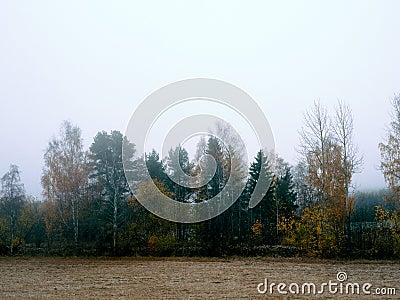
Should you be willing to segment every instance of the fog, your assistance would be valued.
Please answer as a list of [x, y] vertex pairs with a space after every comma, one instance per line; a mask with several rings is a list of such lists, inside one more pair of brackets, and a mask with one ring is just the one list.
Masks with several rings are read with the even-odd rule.
[[312, 1], [254, 1], [249, 4], [242, 1], [201, 1], [197, 2], [177, 1], [153, 2], [111, 1], [66, 1], [62, 3], [53, 1], [18, 2], [5, 0], [0, 3], [0, 123], [1, 130], [0, 174], [4, 174], [11, 163], [18, 165], [22, 172], [21, 176], [28, 193], [41, 197], [40, 179], [43, 165], [43, 154], [49, 140], [56, 135], [63, 120], [69, 120], [81, 128], [87, 148], [98, 131], [115, 129], [123, 132], [132, 113], [142, 100], [156, 89], [174, 81], [196, 77], [215, 78], [229, 82], [243, 89], [254, 98], [265, 112], [274, 133], [277, 152], [292, 164], [296, 163], [299, 134], [303, 121], [303, 115], [318, 98], [332, 112], [338, 98], [351, 106], [354, 116], [355, 142], [364, 158], [362, 172], [356, 175], [354, 182], [358, 189], [372, 189], [384, 187], [383, 178], [379, 170], [380, 156], [377, 146], [384, 139], [386, 126], [390, 123], [390, 100], [395, 93], [400, 93], [400, 17], [400, 1], [336, 1], [332, 2]]

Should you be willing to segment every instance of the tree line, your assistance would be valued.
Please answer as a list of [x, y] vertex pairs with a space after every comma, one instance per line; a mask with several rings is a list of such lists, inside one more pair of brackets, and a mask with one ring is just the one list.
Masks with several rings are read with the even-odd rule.
[[[304, 126], [300, 131], [299, 160], [296, 166], [291, 166], [280, 156], [265, 149], [259, 150], [248, 168], [244, 163], [235, 164], [236, 168], [232, 168], [232, 160], [243, 161], [243, 149], [233, 140], [226, 146], [214, 134], [199, 140], [195, 159], [190, 160], [187, 150], [180, 146], [169, 150], [168, 155], [162, 159], [155, 149], [139, 158], [134, 145], [118, 131], [98, 132], [89, 148], [85, 151], [80, 128], [66, 121], [62, 124], [59, 135], [50, 141], [45, 151], [42, 177], [43, 199], [39, 201], [26, 194], [20, 178], [20, 170], [13, 164], [1, 180], [0, 207], [0, 253], [5, 254], [96, 255], [200, 255], [209, 256], [232, 255], [264, 255], [275, 249], [279, 254], [330, 257], [365, 257], [394, 258], [400, 256], [400, 148], [400, 96], [393, 97], [393, 116], [386, 140], [379, 144], [381, 155], [381, 167], [389, 190], [376, 194], [356, 192], [352, 185], [353, 174], [360, 171], [362, 159], [354, 142], [352, 113], [350, 107], [339, 101], [333, 115], [318, 101], [304, 116]], [[160, 218], [146, 210], [134, 195], [143, 196], [150, 200], [153, 196], [149, 184], [155, 184], [161, 192], [177, 201], [189, 203], [204, 202], [219, 194], [230, 179], [245, 186], [238, 199], [223, 213], [209, 220], [193, 224], [174, 223]], [[204, 155], [212, 156], [215, 163], [214, 172], [205, 184], [192, 187], [177, 184], [171, 179], [182, 170], [184, 174], [201, 181], [199, 174], [207, 173], [207, 163], [199, 159]], [[272, 182], [260, 203], [253, 208], [249, 208], [249, 202], [258, 182]], [[124, 172], [130, 172], [137, 180], [133, 195]], [[229, 129], [219, 126], [219, 135], [230, 136]], [[153, 182], [140, 181], [147, 169]]]

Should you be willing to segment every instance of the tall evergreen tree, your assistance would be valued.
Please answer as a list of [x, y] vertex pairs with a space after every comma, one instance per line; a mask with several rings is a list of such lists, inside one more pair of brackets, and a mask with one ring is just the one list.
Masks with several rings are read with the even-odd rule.
[[[185, 148], [179, 146], [174, 149], [170, 149], [168, 155], [165, 159], [165, 165], [164, 167], [169, 177], [167, 181], [168, 188], [172, 193], [175, 201], [184, 202], [193, 202], [192, 196], [194, 192], [194, 189], [189, 187], [190, 185], [190, 177], [193, 164], [190, 163], [188, 153]], [[179, 241], [182, 241], [188, 238], [188, 235], [190, 231], [191, 224], [186, 224], [176, 223], [176, 236]]]
[[168, 177], [165, 172], [165, 168], [163, 164], [162, 160], [160, 160], [160, 156], [154, 148], [151, 152], [145, 155], [146, 166], [151, 178], [160, 182], [164, 184], [168, 183]]
[[98, 133], [95, 137], [90, 149], [90, 161], [92, 168], [91, 178], [93, 179], [99, 193], [98, 198], [98, 206], [100, 210], [100, 216], [106, 224], [106, 228], [112, 233], [112, 247], [115, 254], [117, 250], [117, 236], [119, 228], [125, 223], [125, 214], [128, 207], [128, 198], [130, 195], [130, 190], [124, 172], [124, 167], [122, 157], [122, 150], [124, 146], [126, 163], [132, 164], [135, 151], [134, 145], [128, 142], [119, 131], [113, 131], [109, 134], [103, 131]]
[[191, 194], [192, 190], [189, 186], [190, 184], [190, 176], [192, 165], [189, 160], [189, 155], [185, 148], [179, 146], [174, 149], [170, 149], [168, 155], [165, 159], [165, 163], [164, 167], [165, 171], [170, 179], [167, 180], [168, 187], [173, 194], [176, 201], [183, 202], [189, 202], [189, 198]]
[[[224, 187], [228, 178], [229, 166], [227, 162], [230, 158], [225, 156], [223, 149], [218, 139], [214, 136], [210, 136], [207, 142], [207, 145], [204, 151], [206, 155], [212, 156], [215, 163], [212, 163], [207, 159], [202, 170], [207, 177], [212, 179], [205, 185], [197, 190], [197, 201], [206, 201], [214, 197], [217, 197], [218, 205], [222, 206], [227, 199], [222, 199], [220, 193]], [[226, 212], [216, 217], [208, 220], [202, 223], [198, 226], [199, 235], [206, 247], [209, 255], [219, 255], [224, 252], [225, 241], [227, 237], [228, 224]], [[215, 170], [214, 174], [210, 173]]]
[[[255, 189], [256, 185], [260, 182], [271, 182], [271, 183], [267, 191], [257, 206], [249, 210], [249, 225], [251, 226], [259, 222], [262, 226], [262, 231], [263, 241], [268, 242], [271, 238], [270, 227], [273, 217], [273, 199], [274, 195], [275, 183], [274, 176], [272, 168], [271, 158], [266, 155], [263, 150], [259, 150], [255, 158], [254, 162], [250, 165], [249, 174], [249, 178], [246, 187], [248, 195], [251, 196]], [[260, 179], [260, 174], [265, 174], [265, 178]], [[260, 171], [263, 169], [263, 172]]]

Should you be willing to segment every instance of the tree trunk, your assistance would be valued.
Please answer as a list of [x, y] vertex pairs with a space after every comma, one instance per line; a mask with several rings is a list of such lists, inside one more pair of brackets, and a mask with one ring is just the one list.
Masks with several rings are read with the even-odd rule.
[[10, 218], [10, 227], [11, 235], [10, 252], [11, 256], [13, 256], [13, 252], [14, 248], [13, 250], [14, 234], [14, 221], [12, 215]]
[[276, 203], [276, 243], [278, 243], [279, 229], [279, 202], [277, 198]]
[[113, 203], [114, 205], [113, 222], [113, 248], [114, 256], [116, 253], [116, 248], [117, 230], [117, 218], [118, 214], [117, 199], [117, 195], [114, 195], [114, 199]]
[[79, 231], [78, 210], [75, 206], [76, 203], [73, 203], [72, 206], [72, 214], [73, 222], [74, 240], [74, 250], [76, 256], [78, 253], [78, 245]]

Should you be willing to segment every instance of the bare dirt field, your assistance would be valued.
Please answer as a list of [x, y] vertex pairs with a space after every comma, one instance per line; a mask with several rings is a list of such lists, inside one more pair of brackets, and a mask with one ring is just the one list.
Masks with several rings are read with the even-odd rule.
[[[197, 258], [123, 258], [119, 259], [103, 258], [9, 258], [1, 257], [0, 262], [0, 299], [14, 298], [19, 299], [256, 299], [327, 299], [365, 299], [400, 299], [400, 262], [343, 261], [325, 260], [270, 258], [231, 258], [227, 259]], [[342, 295], [339, 290], [334, 294], [329, 292], [328, 287], [324, 287], [324, 293], [319, 295], [302, 294], [294, 294], [289, 291], [289, 285], [296, 282], [301, 291], [303, 283], [316, 283], [317, 290], [321, 290], [321, 284], [330, 280], [334, 283], [340, 283], [337, 278], [337, 272], [346, 272], [348, 278], [342, 283], [358, 283], [360, 287], [360, 295], [346, 295], [344, 287]], [[285, 283], [288, 294], [280, 295], [274, 285], [272, 293], [258, 294], [257, 287], [258, 283], [265, 282], [266, 277], [269, 283]], [[377, 288], [396, 288], [396, 295], [376, 296]], [[372, 287], [368, 289], [371, 295], [364, 295], [362, 289], [363, 283], [371, 283]], [[296, 292], [295, 284], [290, 288]], [[378, 290], [388, 293], [388, 289]]]

